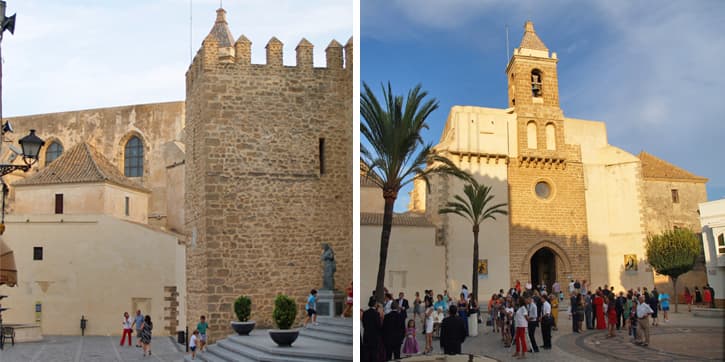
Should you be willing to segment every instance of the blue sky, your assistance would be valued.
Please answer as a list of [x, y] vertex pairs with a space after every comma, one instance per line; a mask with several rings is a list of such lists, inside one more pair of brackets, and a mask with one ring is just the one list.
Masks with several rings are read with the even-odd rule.
[[[472, 105], [501, 108], [507, 108], [507, 86], [504, 72], [507, 59], [505, 28], [508, 24], [510, 48], [517, 47], [523, 34], [523, 24], [528, 19], [533, 20], [537, 33], [550, 50], [558, 53], [560, 104], [566, 116], [606, 122], [610, 143], [636, 155], [643, 150], [701, 176], [709, 178], [708, 195], [709, 200], [725, 198], [725, 78], [722, 71], [725, 57], [725, 39], [722, 26], [725, 22], [725, 1], [567, 1], [405, 0], [363, 0], [361, 4], [361, 79], [378, 90], [381, 82], [391, 81], [396, 93], [404, 93], [418, 83], [440, 102], [440, 107], [428, 120], [430, 128], [423, 136], [428, 142], [437, 143], [452, 105]], [[395, 211], [404, 211], [408, 201], [407, 191], [401, 193]]]
[[[185, 96], [185, 73], [190, 62], [190, 48], [194, 55], [214, 23], [220, 0], [63, 0], [7, 0], [8, 14], [18, 13], [14, 36], [6, 32], [2, 42], [3, 68], [3, 117], [133, 104], [183, 100]], [[353, 5], [351, 1], [327, 0], [236, 1], [228, 0], [223, 2], [230, 28], [235, 38], [243, 34], [252, 41], [252, 63], [265, 63], [264, 47], [273, 35], [284, 43], [284, 63], [290, 65], [295, 63], [294, 49], [303, 36], [314, 45], [315, 66], [325, 66], [324, 50], [333, 38], [343, 44], [353, 35]]]

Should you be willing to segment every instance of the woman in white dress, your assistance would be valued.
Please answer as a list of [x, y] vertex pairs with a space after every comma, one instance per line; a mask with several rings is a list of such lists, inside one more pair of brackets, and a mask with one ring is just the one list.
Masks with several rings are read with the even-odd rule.
[[425, 320], [425, 334], [426, 342], [424, 352], [424, 354], [428, 354], [432, 352], [433, 348], [432, 346], [433, 324], [433, 308], [432, 304], [428, 301], [426, 301]]

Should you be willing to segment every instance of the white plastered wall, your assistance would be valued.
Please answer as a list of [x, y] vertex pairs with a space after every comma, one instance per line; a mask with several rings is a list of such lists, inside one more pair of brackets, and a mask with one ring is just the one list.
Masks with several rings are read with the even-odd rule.
[[[653, 284], [652, 274], [643, 261], [645, 257], [643, 221], [640, 213], [642, 200], [641, 190], [640, 163], [638, 158], [618, 148], [608, 145], [605, 125], [601, 122], [567, 119], [565, 123], [565, 133], [566, 143], [581, 145], [582, 161], [584, 166], [591, 276], [590, 285], [595, 288], [603, 285], [614, 286], [617, 291], [631, 288], [642, 287], [652, 288]], [[637, 271], [624, 271], [624, 258], [625, 254], [636, 254], [638, 262]]]
[[[123, 312], [132, 312], [132, 298], [151, 298], [150, 313], [155, 324], [154, 335], [165, 335], [164, 307], [169, 306], [165, 300], [164, 286], [177, 286], [179, 302], [184, 300], [184, 268], [183, 245], [179, 245], [175, 236], [140, 225], [101, 215], [11, 215], [6, 218], [7, 229], [3, 237], [8, 246], [13, 250], [18, 271], [18, 285], [14, 287], [0, 286], [0, 294], [8, 295], [2, 304], [10, 309], [3, 314], [3, 323], [35, 323], [35, 302], [42, 302], [41, 330], [44, 335], [79, 335], [81, 314], [89, 320], [85, 335], [121, 335], [120, 323]], [[43, 246], [43, 260], [33, 260], [33, 249]]]
[[[424, 289], [432, 289], [439, 292], [445, 287], [445, 247], [435, 245], [435, 227], [430, 227], [393, 225], [388, 250], [385, 286], [394, 293], [404, 292], [412, 304], [416, 290], [420, 292], [422, 297]], [[367, 306], [368, 300], [376, 285], [380, 247], [380, 240], [382, 225], [361, 225], [360, 246], [360, 259], [361, 267], [359, 299], [362, 307]]]
[[[51, 215], [55, 214], [55, 194], [63, 194], [63, 215], [86, 214], [104, 214], [141, 223], [147, 223], [149, 193], [107, 183], [79, 183], [75, 184], [40, 185], [34, 186], [15, 186], [15, 193], [14, 214], [44, 214]], [[125, 197], [129, 197], [129, 216], [125, 215]]]
[[725, 199], [698, 204], [701, 217], [703, 244], [706, 261], [708, 283], [715, 291], [715, 298], [719, 300], [724, 298], [725, 294], [725, 253], [718, 253], [718, 236], [725, 233]]
[[[448, 157], [459, 167], [475, 177], [478, 182], [492, 187], [492, 193], [495, 197], [490, 204], [508, 203], [507, 159], [515, 150], [515, 124], [516, 116], [504, 110], [469, 106], [456, 106], [451, 109], [441, 142], [435, 148], [449, 153]], [[488, 259], [488, 275], [479, 277], [479, 300], [487, 300], [490, 295], [502, 288], [507, 288], [510, 274], [509, 257], [509, 221], [508, 216], [497, 215], [496, 220], [487, 220], [481, 224], [479, 234], [479, 259]], [[445, 240], [447, 245], [448, 271], [447, 287], [450, 294], [455, 297], [464, 283], [471, 289], [473, 261], [473, 235], [471, 222], [457, 215], [450, 214], [443, 219], [448, 221], [445, 230]], [[451, 201], [456, 194], [463, 194], [463, 182], [454, 178], [448, 178], [448, 196]], [[447, 200], [438, 200], [441, 205], [431, 205], [436, 208], [440, 207]], [[427, 210], [432, 214], [438, 210]]]

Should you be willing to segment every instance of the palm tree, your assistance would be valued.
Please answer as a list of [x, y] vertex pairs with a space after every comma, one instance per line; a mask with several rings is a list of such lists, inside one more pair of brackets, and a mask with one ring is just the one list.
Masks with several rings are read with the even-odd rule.
[[[388, 248], [392, 226], [394, 204], [401, 188], [418, 178], [427, 181], [427, 176], [435, 172], [456, 173], [457, 168], [448, 160], [437, 156], [432, 152], [430, 144], [424, 144], [421, 134], [422, 129], [427, 129], [426, 119], [438, 106], [438, 102], [433, 98], [425, 100], [428, 94], [418, 85], [409, 91], [405, 99], [400, 95], [394, 95], [389, 81], [387, 87], [382, 87], [384, 105], [380, 104], [374, 93], [364, 82], [361, 97], [360, 111], [363, 121], [361, 125], [361, 133], [368, 145], [361, 144], [361, 166], [366, 178], [382, 189], [382, 195], [385, 201], [382, 232], [381, 231], [379, 262], [376, 284], [375, 297], [380, 303], [384, 299], [384, 285]], [[438, 166], [427, 168], [435, 162]]]
[[439, 210], [439, 214], [446, 214], [451, 213], [456, 214], [468, 220], [472, 223], [473, 239], [474, 240], [473, 249], [472, 292], [476, 302], [478, 298], [478, 277], [477, 272], [479, 253], [479, 247], [478, 238], [481, 223], [488, 219], [496, 220], [495, 214], [508, 215], [505, 209], [506, 203], [497, 204], [488, 206], [495, 197], [491, 192], [491, 187], [479, 183], [470, 175], [467, 177], [460, 177], [465, 183], [463, 191], [465, 198], [460, 195], [455, 195], [453, 201], [447, 202], [445, 206]]

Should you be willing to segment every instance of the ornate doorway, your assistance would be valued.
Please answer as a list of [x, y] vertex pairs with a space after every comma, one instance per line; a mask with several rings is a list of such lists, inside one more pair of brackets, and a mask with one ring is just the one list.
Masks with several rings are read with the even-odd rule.
[[536, 252], [531, 258], [530, 262], [531, 268], [531, 282], [533, 286], [539, 286], [542, 282], [546, 284], [548, 290], [550, 291], [553, 283], [557, 278], [556, 253], [551, 249], [547, 247], [543, 247]]

